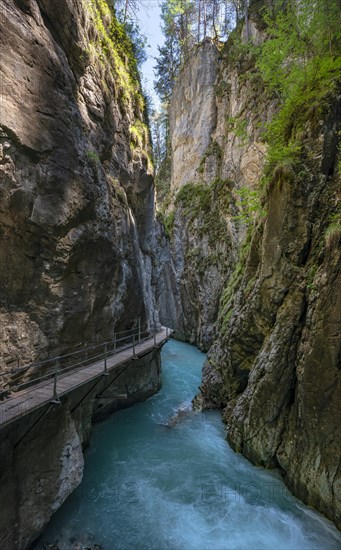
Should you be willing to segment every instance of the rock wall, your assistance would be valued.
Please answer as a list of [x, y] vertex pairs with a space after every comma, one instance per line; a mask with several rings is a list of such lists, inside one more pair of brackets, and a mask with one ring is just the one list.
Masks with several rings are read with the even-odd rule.
[[194, 181], [198, 178], [197, 169], [211, 141], [211, 135], [215, 128], [217, 115], [215, 97], [215, 83], [217, 72], [219, 55], [216, 46], [208, 39], [191, 55], [191, 59], [180, 74], [171, 99], [170, 112], [171, 158], [171, 189], [177, 189], [186, 183]]
[[[182, 71], [174, 88], [170, 107], [171, 169], [170, 189], [165, 201], [167, 207], [163, 220], [168, 227], [170, 252], [159, 260], [163, 266], [160, 305], [161, 316], [172, 320], [177, 336], [208, 350], [212, 344], [222, 290], [233, 271], [238, 257], [238, 249], [245, 236], [245, 224], [240, 223], [240, 189], [252, 190], [257, 186], [264, 164], [266, 145], [261, 135], [261, 128], [271, 118], [274, 108], [273, 102], [261, 95], [264, 91], [260, 78], [246, 79], [239, 78], [242, 74], [255, 72], [254, 59], [243, 59], [241, 64], [230, 63], [230, 47], [228, 43], [220, 53], [208, 38], [193, 54], [189, 62]], [[250, 28], [252, 39], [256, 45], [264, 39], [263, 34], [252, 21]], [[159, 243], [165, 251], [164, 241], [160, 237]]]
[[156, 322], [153, 275], [153, 244], [154, 192], [148, 133], [144, 116], [144, 102], [128, 43], [117, 39], [117, 23], [105, 0], [4, 0], [1, 5], [0, 47], [3, 54], [0, 72], [1, 92], [0, 121], [0, 364], [2, 371], [10, 372], [19, 359], [22, 364], [73, 350], [73, 346], [109, 339], [115, 330], [130, 328], [133, 321], [139, 317], [144, 325]]
[[0, 503], [2, 512], [0, 519], [0, 547], [5, 550], [26, 550], [42, 531], [52, 515], [63, 503], [82, 480], [84, 463], [83, 450], [89, 445], [92, 421], [100, 420], [110, 413], [145, 399], [161, 388], [161, 380], [160, 350], [157, 349], [112, 371], [108, 375], [86, 384], [61, 399], [61, 405], [47, 405], [0, 431], [0, 458], [1, 462], [0, 485]]
[[[0, 71], [0, 360], [1, 388], [12, 388], [12, 373], [16, 367], [112, 339], [113, 333], [131, 328], [139, 317], [142, 327], [158, 325], [155, 297], [154, 214], [154, 186], [144, 102], [130, 43], [114, 17], [110, 2], [101, 0], [2, 0], [0, 17], [0, 45], [2, 56]], [[0, 451], [1, 459], [0, 490], [1, 508], [0, 547], [8, 550], [25, 549], [82, 479], [83, 465], [82, 448], [88, 443], [93, 413], [96, 418], [149, 396], [160, 388], [160, 366], [159, 351], [131, 364], [120, 372], [83, 387], [64, 399], [60, 407], [48, 406], [1, 430]], [[125, 399], [117, 399], [118, 394], [127, 395]]]
[[[211, 348], [203, 372], [201, 391], [193, 403], [200, 408], [222, 408], [231, 446], [255, 463], [267, 467], [278, 467], [290, 489], [306, 503], [315, 507], [341, 527], [341, 473], [338, 449], [341, 445], [340, 384], [341, 332], [340, 265], [340, 225], [331, 221], [340, 217], [340, 179], [337, 138], [340, 126], [340, 97], [336, 91], [318, 120], [313, 115], [300, 131], [301, 169], [274, 171], [263, 196], [259, 199], [255, 224], [249, 222], [250, 230], [246, 236], [235, 225], [239, 240], [238, 260], [231, 276], [226, 278], [220, 302], [215, 342]], [[222, 147], [222, 173], [235, 180], [240, 193], [246, 188], [248, 193], [258, 190], [266, 144], [261, 142], [261, 126], [274, 115], [276, 104], [262, 89], [252, 65], [252, 56], [245, 55], [236, 62], [232, 45], [226, 47], [226, 60], [220, 73], [221, 112], [217, 117], [216, 139]], [[252, 23], [254, 43], [261, 42], [263, 36]], [[236, 130], [223, 138], [226, 121]], [[242, 113], [245, 121], [242, 128], [238, 113]]]
[[[338, 450], [341, 446], [340, 384], [341, 356], [341, 326], [340, 269], [341, 239], [340, 220], [340, 169], [337, 144], [340, 127], [340, 97], [336, 91], [318, 119], [314, 114], [300, 131], [301, 163], [299, 169], [285, 167], [274, 172], [266, 188], [260, 186], [267, 147], [263, 129], [277, 111], [276, 99], [264, 87], [252, 53], [238, 44], [238, 33], [234, 34], [219, 55], [211, 53], [213, 46], [207, 42], [194, 54], [200, 58], [189, 62], [175, 87], [171, 105], [172, 152], [175, 157], [170, 195], [172, 203], [164, 217], [170, 237], [171, 267], [165, 266], [165, 287], [176, 289], [177, 307], [165, 301], [163, 309], [176, 317], [175, 326], [185, 339], [210, 349], [203, 373], [201, 391], [194, 401], [197, 408], [222, 408], [231, 446], [256, 464], [268, 467], [278, 467], [290, 489], [306, 503], [315, 507], [341, 527], [341, 468]], [[254, 45], [261, 44], [265, 37], [264, 23], [258, 17], [250, 21], [251, 39]], [[209, 82], [207, 110], [203, 92], [190, 95], [200, 81]], [[192, 134], [200, 136], [198, 144], [187, 137], [187, 124], [197, 122]], [[213, 66], [216, 72], [214, 102], [211, 97]], [[208, 136], [201, 136], [206, 125]], [[184, 112], [193, 109], [193, 114]]]
[[196, 402], [207, 408], [215, 407], [224, 408], [223, 415], [228, 427], [228, 439], [232, 447], [258, 465], [280, 468], [286, 482], [295, 494], [341, 526], [341, 470], [338, 450], [341, 444], [340, 386], [341, 352], [341, 299], [339, 291], [341, 280], [341, 230], [336, 230], [332, 238], [327, 236], [331, 217], [340, 205], [340, 176], [337, 172], [337, 134], [341, 119], [340, 98], [336, 98], [325, 118], [314, 128], [306, 128], [309, 141], [305, 144], [314, 154], [307, 175], [275, 184], [268, 189], [266, 219], [260, 223], [254, 232], [239, 278], [223, 295], [217, 339], [210, 352], [203, 371], [201, 394]]

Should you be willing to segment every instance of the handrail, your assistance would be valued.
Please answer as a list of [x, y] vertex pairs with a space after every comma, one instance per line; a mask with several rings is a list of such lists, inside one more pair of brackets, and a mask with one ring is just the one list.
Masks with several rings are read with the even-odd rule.
[[[86, 347], [60, 356], [56, 356], [37, 363], [30, 364], [10, 372], [0, 373], [0, 377], [7, 376], [11, 379], [6, 383], [6, 387], [0, 389], [0, 395], [8, 392], [13, 393], [23, 388], [33, 386], [40, 382], [54, 378], [56, 384], [58, 376], [62, 376], [66, 373], [76, 370], [81, 366], [85, 367], [97, 361], [104, 360], [104, 373], [106, 373], [106, 367], [107, 359], [120, 351], [133, 348], [134, 350], [133, 356], [135, 356], [135, 346], [139, 343], [149, 339], [154, 336], [154, 344], [156, 341], [156, 329], [155, 324], [152, 330], [148, 328], [141, 330], [141, 326], [139, 321], [138, 327], [124, 331], [114, 333], [112, 340]], [[49, 363], [50, 364], [46, 372], [35, 378], [31, 377], [21, 380], [24, 374], [29, 376], [31, 369], [35, 371], [40, 367]], [[60, 366], [61, 360], [70, 359], [81, 353], [84, 357], [79, 359], [75, 362], [71, 362], [65, 365], [66, 361], [62, 361], [62, 366]], [[94, 355], [87, 353], [91, 350], [96, 350], [101, 347], [104, 350]], [[132, 333], [117, 339], [117, 337], [128, 332]], [[116, 345], [128, 340], [127, 344]], [[166, 327], [166, 337], [168, 337], [168, 330]], [[5, 400], [10, 399], [10, 396], [6, 396]], [[16, 385], [11, 385], [14, 381]]]
[[[62, 359], [78, 354], [78, 353], [88, 351], [102, 346], [106, 344], [109, 344], [113, 341], [109, 341], [103, 342], [96, 344], [83, 348], [77, 350], [66, 354], [45, 359], [39, 362], [27, 364], [20, 367], [13, 371], [9, 372], [4, 372], [0, 373], [0, 377], [8, 375], [15, 374], [22, 371], [26, 371], [30, 368], [35, 368], [43, 365], [57, 359]], [[114, 337], [120, 334], [124, 334], [124, 333], [139, 330], [137, 329], [128, 329], [130, 330], [114, 333]], [[120, 339], [115, 338], [117, 342], [124, 340], [132, 336], [135, 332], [124, 337]]]
[[[61, 359], [86, 351], [100, 347], [111, 342], [111, 341], [97, 343], [83, 348], [80, 348], [72, 352], [65, 354], [48, 358], [41, 361], [24, 365], [18, 368], [14, 371], [12, 371], [16, 373], [26, 369], [41, 366], [57, 359]], [[139, 330], [137, 326], [136, 328], [129, 329], [125, 331], [114, 332], [114, 337], [116, 337], [116, 341], [120, 341], [128, 338], [134, 333]], [[124, 337], [125, 338], [117, 339], [118, 335], [127, 333], [128, 332], [133, 333]], [[4, 372], [0, 373], [0, 377], [10, 374], [10, 372]]]

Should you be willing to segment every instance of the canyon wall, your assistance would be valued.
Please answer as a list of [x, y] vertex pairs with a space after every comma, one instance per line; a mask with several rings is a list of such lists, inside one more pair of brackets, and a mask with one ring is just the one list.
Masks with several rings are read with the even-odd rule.
[[[0, 17], [0, 46], [2, 55], [0, 70], [0, 346], [1, 390], [13, 390], [15, 369], [21, 366], [112, 339], [114, 332], [131, 329], [138, 318], [143, 328], [159, 325], [155, 302], [154, 188], [148, 127], [146, 123], [145, 107], [131, 44], [114, 16], [109, 2], [92, 0], [2, 0]], [[1, 490], [0, 547], [9, 550], [25, 549], [41, 531], [52, 515], [81, 481], [84, 461], [82, 451], [88, 442], [92, 420], [147, 397], [160, 388], [160, 364], [159, 349], [151, 354], [73, 392], [58, 406], [51, 404], [2, 429], [0, 447], [1, 463], [0, 486]]]
[[275, 180], [266, 192], [266, 217], [258, 221], [235, 274], [226, 286], [221, 300], [216, 340], [210, 351], [203, 372], [201, 395], [195, 400], [206, 408], [218, 407], [224, 409], [223, 416], [228, 428], [228, 440], [234, 448], [255, 463], [268, 467], [279, 467], [289, 488], [305, 502], [319, 509], [340, 527], [341, 507], [341, 472], [339, 450], [341, 443], [340, 387], [341, 364], [341, 298], [339, 290], [341, 283], [341, 227], [331, 222], [340, 205], [340, 176], [337, 172], [337, 137], [341, 119], [340, 98], [337, 97], [317, 125], [307, 124], [304, 144], [311, 153], [305, 173], [299, 176], [292, 174]]
[[[252, 81], [239, 77], [246, 71], [253, 72], [255, 61], [246, 58], [240, 66], [229, 64], [229, 46], [219, 51], [211, 40], [207, 39], [193, 53], [189, 62], [181, 72], [175, 85], [170, 105], [171, 171], [168, 194], [164, 200], [163, 220], [168, 230], [170, 251], [159, 261], [163, 267], [161, 278], [164, 284], [160, 299], [160, 311], [165, 318], [172, 319], [178, 336], [206, 350], [213, 344], [214, 326], [218, 316], [220, 297], [225, 284], [231, 275], [238, 258], [238, 249], [245, 236], [245, 225], [238, 220], [240, 212], [240, 189], [254, 189], [260, 178], [264, 162], [266, 146], [261, 136], [261, 128], [271, 117], [274, 107], [272, 101], [258, 101], [258, 97], [262, 97], [263, 85], [256, 75]], [[250, 27], [254, 43], [260, 43], [264, 38], [253, 22]], [[161, 237], [158, 242], [162, 250], [168, 249]]]
[[[268, 145], [264, 130], [278, 110], [278, 98], [265, 87], [256, 64], [255, 54], [239, 37], [246, 34], [238, 29], [219, 53], [208, 40], [198, 48], [176, 82], [170, 108], [172, 167], [170, 189], [163, 214], [164, 224], [169, 237], [171, 264], [164, 268], [165, 288], [173, 288], [178, 304], [164, 302], [163, 309], [173, 316], [179, 336], [206, 349], [210, 348], [199, 393], [194, 402], [196, 408], [221, 408], [228, 430], [228, 440], [233, 448], [256, 464], [279, 468], [289, 488], [306, 503], [315, 507], [341, 527], [341, 464], [338, 450], [341, 446], [340, 390], [341, 352], [341, 269], [340, 168], [338, 154], [338, 137], [340, 130], [340, 92], [335, 88], [321, 110], [309, 104], [304, 108], [309, 114], [297, 131], [294, 119], [288, 127], [299, 141], [300, 158], [286, 160], [264, 179], [264, 169]], [[265, 22], [257, 14], [250, 22], [250, 40], [253, 46], [261, 45], [266, 38]], [[194, 124], [193, 137], [189, 133], [188, 124]]]
[[130, 43], [120, 29], [106, 2], [99, 0], [3, 0], [1, 7], [0, 47], [2, 52], [0, 122], [0, 362], [2, 372], [10, 372], [14, 366], [72, 351], [74, 347], [110, 339], [114, 331], [128, 329], [139, 316], [143, 325], [158, 323], [155, 307], [153, 272], [154, 257], [153, 246], [154, 191], [148, 128], [146, 124], [144, 103]]

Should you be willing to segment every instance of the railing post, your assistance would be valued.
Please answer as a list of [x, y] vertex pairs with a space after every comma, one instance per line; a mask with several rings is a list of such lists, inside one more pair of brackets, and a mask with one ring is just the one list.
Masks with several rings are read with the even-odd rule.
[[59, 360], [57, 359], [55, 363], [54, 372], [54, 379], [53, 394], [53, 398], [51, 402], [54, 404], [58, 404], [58, 406], [61, 402], [58, 395], [57, 388], [58, 370]]
[[138, 322], [138, 342], [140, 345], [141, 339], [141, 318], [139, 315]]
[[133, 334], [133, 358], [135, 359], [137, 358], [135, 348], [135, 334]]
[[103, 374], [106, 375], [110, 374], [108, 373], [107, 364], [107, 344], [105, 344], [104, 347], [104, 370]]

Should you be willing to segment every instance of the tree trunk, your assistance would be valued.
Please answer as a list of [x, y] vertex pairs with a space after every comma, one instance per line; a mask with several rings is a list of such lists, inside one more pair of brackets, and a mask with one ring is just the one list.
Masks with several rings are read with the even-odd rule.
[[127, 20], [127, 16], [129, 4], [129, 0], [125, 0], [124, 18], [124, 22], [125, 24]]
[[248, 0], [244, 0], [245, 12], [245, 19], [246, 37], [246, 41], [249, 41], [250, 35], [249, 23], [248, 8]]

